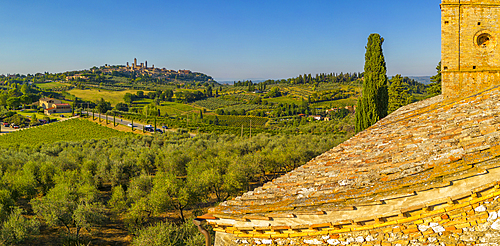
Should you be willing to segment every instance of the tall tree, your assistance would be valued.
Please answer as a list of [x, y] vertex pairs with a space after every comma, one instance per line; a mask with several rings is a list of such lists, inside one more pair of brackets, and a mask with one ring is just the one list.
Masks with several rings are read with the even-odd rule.
[[24, 83], [21, 87], [20, 91], [22, 91], [20, 92], [24, 94], [22, 95], [25, 95], [29, 93], [30, 93], [30, 89], [28, 85], [29, 84]]
[[124, 96], [124, 99], [125, 103], [129, 104], [133, 103], [134, 99], [135, 99], [135, 95], [134, 95], [130, 93], [126, 93]]
[[436, 67], [437, 73], [437, 74], [431, 77], [431, 79], [432, 83], [430, 83], [428, 89], [427, 87], [427, 91], [430, 97], [436, 96], [441, 94], [442, 85], [441, 68], [441, 60]]
[[57, 226], [64, 226], [69, 234], [74, 233], [78, 242], [81, 230], [85, 228], [88, 232], [95, 227], [103, 223], [106, 219], [104, 212], [104, 208], [98, 201], [98, 190], [94, 186], [79, 180], [80, 173], [76, 171], [68, 171], [59, 177], [59, 182], [53, 188], [48, 191], [47, 195], [41, 198], [35, 198], [31, 200], [34, 212], [45, 220], [48, 226], [52, 227]]
[[397, 75], [390, 79], [390, 85], [388, 88], [389, 99], [388, 104], [388, 112], [390, 113], [405, 105], [409, 104], [411, 101], [411, 95], [409, 92], [408, 86], [407, 84], [403, 82], [403, 77], [399, 74], [397, 74]]
[[169, 209], [174, 209], [178, 211], [182, 221], [185, 221], [184, 211], [188, 206], [193, 205], [199, 202], [204, 191], [202, 191], [198, 179], [182, 179], [169, 172], [158, 172], [153, 180], [154, 184], [148, 198], [148, 200], [155, 212], [163, 213]]
[[106, 101], [102, 98], [101, 99], [97, 101], [97, 109], [99, 113], [103, 114], [107, 112], [107, 111], [112, 109], [111, 107], [111, 103]]
[[388, 101], [387, 79], [386, 72], [386, 65], [382, 49], [382, 44], [384, 40], [379, 34], [370, 34], [366, 48], [365, 58], [364, 75], [363, 90], [361, 98], [358, 101], [356, 112], [356, 132], [359, 132], [367, 128], [375, 123], [380, 119], [387, 115]]
[[38, 124], [38, 120], [36, 114], [32, 114], [30, 122], [30, 125], [34, 125]]
[[206, 96], [208, 97], [212, 97], [212, 87], [209, 85], [206, 91]]
[[16, 97], [11, 97], [6, 100], [7, 107], [8, 106], [12, 109], [18, 109], [21, 104], [21, 102], [20, 98]]

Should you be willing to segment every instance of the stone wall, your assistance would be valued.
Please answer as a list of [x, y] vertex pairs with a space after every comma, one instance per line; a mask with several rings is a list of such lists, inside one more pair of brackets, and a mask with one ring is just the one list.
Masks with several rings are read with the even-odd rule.
[[256, 230], [236, 236], [228, 233], [222, 233], [215, 228], [219, 232], [216, 241], [216, 245], [352, 245], [367, 246], [371, 245], [390, 246], [427, 245], [500, 245], [500, 185], [496, 183], [494, 187], [488, 188], [482, 187], [482, 192], [471, 191], [469, 195], [456, 200], [451, 200], [442, 204], [419, 209], [411, 208], [398, 216], [368, 223], [359, 222], [346, 226], [329, 224], [313, 225], [306, 228], [295, 228], [284, 226], [260, 231]]

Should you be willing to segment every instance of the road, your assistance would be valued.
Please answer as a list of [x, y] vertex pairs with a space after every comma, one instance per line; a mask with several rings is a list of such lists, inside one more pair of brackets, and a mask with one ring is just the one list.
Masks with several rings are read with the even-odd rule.
[[[127, 126], [127, 125], [133, 123], [129, 120], [117, 117], [115, 119], [117, 124], [121, 124]], [[142, 131], [144, 127], [144, 124], [136, 122], [134, 122], [134, 129], [140, 130]], [[106, 115], [104, 115], [94, 114], [95, 119], [96, 118], [100, 117], [102, 120], [106, 120]], [[113, 116], [109, 116], [108, 114], [108, 120], [109, 122], [113, 122]], [[178, 130], [176, 129], [170, 129], [170, 128], [166, 130], [168, 131], [175, 132]], [[161, 131], [166, 131], [159, 125], [157, 125], [157, 128], [163, 130]], [[193, 133], [189, 133], [191, 137], [193, 137], [197, 135]], [[83, 115], [85, 114], [86, 116], [86, 111], [83, 111], [82, 114]], [[89, 116], [90, 117], [92, 117], [92, 113], [90, 111]]]
[[[125, 119], [117, 117], [115, 118], [117, 124], [127, 125], [133, 123], [129, 120]], [[134, 129], [141, 130], [143, 130], [144, 126], [145, 125], [137, 122], [134, 122]], [[102, 120], [106, 120], [106, 115], [104, 115], [94, 114], [95, 119], [96, 118], [100, 117]], [[108, 115], [107, 117], [109, 122], [113, 122], [113, 116]], [[82, 115], [86, 115], [86, 111], [84, 111], [83, 110]], [[88, 117], [92, 117], [92, 112], [90, 112]], [[160, 128], [162, 126], [157, 126], [157, 128]]]

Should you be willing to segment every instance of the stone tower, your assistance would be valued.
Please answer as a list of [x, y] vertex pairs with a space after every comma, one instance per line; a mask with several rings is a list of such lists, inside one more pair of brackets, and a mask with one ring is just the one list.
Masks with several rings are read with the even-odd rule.
[[500, 84], [500, 48], [497, 44], [497, 40], [500, 35], [500, 0], [442, 0], [441, 8], [442, 16], [441, 20], [442, 34], [442, 88], [444, 97], [448, 99], [467, 96], [483, 90], [493, 85]]

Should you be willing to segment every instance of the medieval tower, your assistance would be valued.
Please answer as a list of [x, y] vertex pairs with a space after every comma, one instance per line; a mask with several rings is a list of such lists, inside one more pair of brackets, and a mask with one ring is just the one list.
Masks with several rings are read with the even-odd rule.
[[442, 87], [444, 98], [453, 98], [466, 96], [483, 90], [495, 84], [500, 84], [500, 46], [497, 45], [497, 40], [500, 35], [500, 0], [443, 0], [441, 6], [442, 16], [441, 20], [442, 32]]

